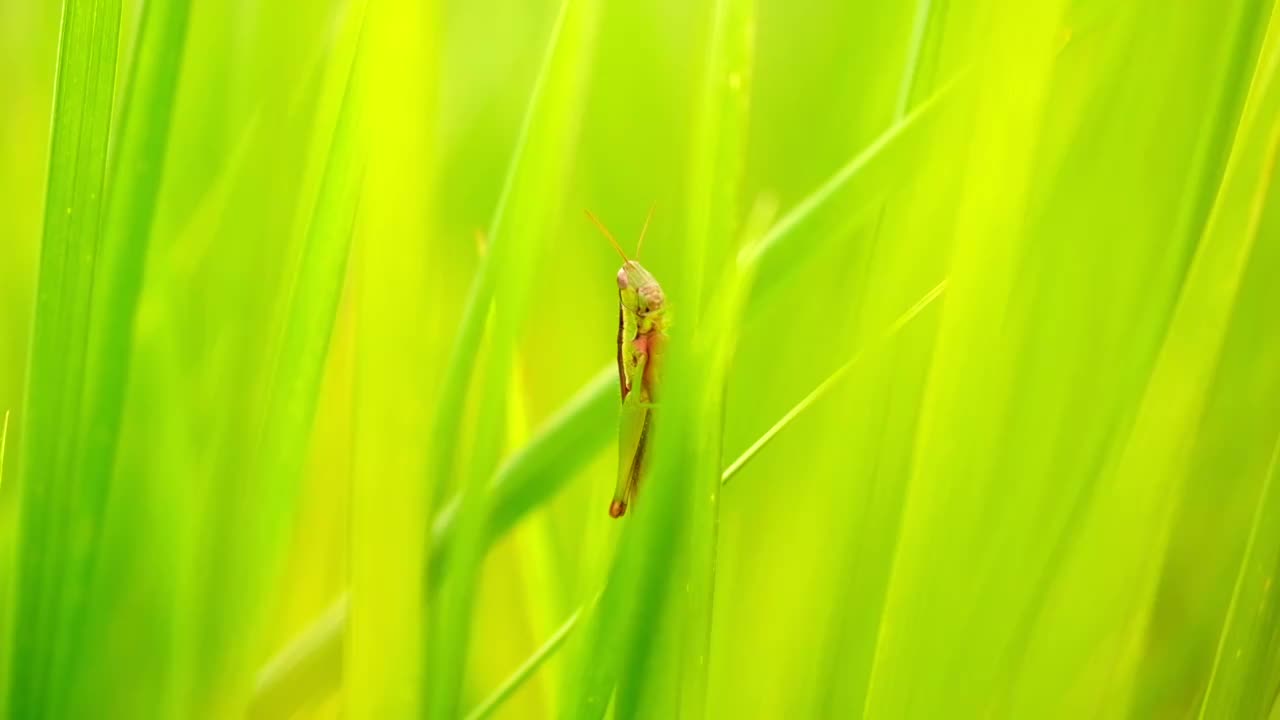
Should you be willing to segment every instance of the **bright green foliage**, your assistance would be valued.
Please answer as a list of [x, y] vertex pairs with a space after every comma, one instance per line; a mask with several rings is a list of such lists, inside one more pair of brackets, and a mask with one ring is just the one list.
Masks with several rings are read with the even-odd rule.
[[[0, 1], [0, 410], [13, 409], [0, 436], [0, 694], [8, 717], [457, 717], [1278, 718], [1280, 537], [1280, 182], [1280, 15], [1273, 0], [918, 0], [896, 3], [770, 0], [190, 2], [186, 0]], [[632, 243], [652, 204], [642, 263], [661, 282], [672, 316], [646, 475], [624, 519], [608, 518], [619, 436], [616, 256], [581, 213], [587, 207]]]

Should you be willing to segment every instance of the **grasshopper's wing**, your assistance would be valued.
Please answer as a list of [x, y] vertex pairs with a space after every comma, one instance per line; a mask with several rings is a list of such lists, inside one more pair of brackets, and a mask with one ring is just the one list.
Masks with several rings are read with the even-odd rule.
[[624, 400], [619, 419], [619, 453], [615, 491], [610, 510], [612, 516], [617, 517], [623, 514], [635, 493], [643, 468], [651, 419], [651, 407], [646, 403], [641, 403], [639, 393], [632, 393]]

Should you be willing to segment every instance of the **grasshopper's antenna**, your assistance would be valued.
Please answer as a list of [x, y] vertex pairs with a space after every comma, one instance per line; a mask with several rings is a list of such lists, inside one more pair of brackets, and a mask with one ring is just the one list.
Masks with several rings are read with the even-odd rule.
[[600, 230], [606, 237], [614, 248], [626, 263], [630, 261], [612, 234], [598, 218], [590, 210], [584, 210], [587, 216]]
[[639, 238], [635, 252], [637, 259], [639, 259], [641, 247], [649, 226], [650, 221], [656, 205], [656, 203], [652, 203], [649, 209], [641, 232]]

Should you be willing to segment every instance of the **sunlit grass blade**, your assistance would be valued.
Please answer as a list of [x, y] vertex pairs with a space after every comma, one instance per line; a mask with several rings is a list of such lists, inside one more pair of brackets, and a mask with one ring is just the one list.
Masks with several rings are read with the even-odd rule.
[[1280, 606], [1277, 601], [1276, 570], [1280, 563], [1280, 440], [1278, 440], [1262, 487], [1228, 613], [1222, 630], [1212, 673], [1199, 714], [1199, 718], [1226, 718], [1263, 717], [1267, 710], [1267, 695], [1259, 690], [1273, 686], [1280, 666]]
[[901, 330], [945, 292], [947, 282], [943, 280], [905, 312], [870, 344], [862, 347], [786, 413], [729, 465], [723, 470], [720, 481], [725, 485], [784, 429], [788, 426], [813, 404], [821, 399], [847, 375], [850, 370], [869, 354], [874, 353], [890, 342]]
[[20, 510], [14, 608], [11, 620], [8, 702], [9, 716], [61, 715], [68, 678], [58, 675], [73, 653], [65, 596], [85, 573], [87, 557], [74, 539], [99, 520], [81, 507], [79, 479], [75, 477], [74, 441], [82, 411], [81, 398], [95, 264], [100, 235], [103, 191], [112, 108], [121, 4], [119, 0], [69, 0], [64, 4], [56, 80], [43, 231], [38, 274], [34, 325], [28, 364], [23, 422], [20, 483]]
[[334, 681], [344, 678], [344, 712], [353, 717], [413, 717], [420, 714], [425, 638], [423, 567], [429, 567], [421, 530], [432, 518], [433, 489], [424, 481], [427, 459], [423, 439], [429, 436], [437, 366], [433, 349], [444, 337], [442, 314], [432, 303], [431, 289], [439, 284], [440, 266], [446, 263], [432, 238], [437, 166], [434, 129], [437, 113], [440, 9], [434, 4], [408, 0], [378, 1], [369, 8], [370, 68], [403, 68], [403, 73], [369, 72], [366, 109], [370, 162], [356, 254], [357, 324], [354, 471], [351, 485], [349, 619], [341, 670], [333, 669]]
[[[462, 478], [456, 533], [450, 553], [450, 571], [443, 581], [437, 602], [429, 610], [425, 713], [431, 717], [451, 717], [458, 712], [470, 642], [472, 610], [480, 567], [488, 548], [486, 532], [492, 501], [489, 488], [505, 444], [508, 390], [517, 338], [521, 336], [540, 243], [548, 238], [561, 205], [549, 199], [562, 197], [585, 97], [598, 9], [595, 0], [568, 0], [562, 6], [531, 96], [504, 190], [488, 230], [490, 241], [450, 365], [463, 361], [469, 368], [480, 335], [471, 326], [488, 317], [486, 357], [477, 376], [480, 387], [470, 457], [457, 476]], [[452, 477], [460, 403], [466, 395], [466, 374], [450, 368], [437, 418], [430, 467], [434, 481], [441, 484]]]

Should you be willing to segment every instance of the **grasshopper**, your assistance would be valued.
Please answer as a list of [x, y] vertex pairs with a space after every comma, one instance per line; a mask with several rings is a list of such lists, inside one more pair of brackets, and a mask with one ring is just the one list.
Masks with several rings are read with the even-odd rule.
[[619, 296], [619, 320], [617, 340], [617, 362], [622, 403], [619, 425], [619, 457], [615, 492], [609, 508], [610, 517], [620, 518], [633, 500], [645, 468], [647, 443], [652, 430], [652, 418], [660, 357], [667, 338], [666, 329], [671, 325], [664, 294], [656, 278], [637, 261], [652, 212], [651, 208], [643, 226], [635, 253], [637, 260], [630, 260], [605, 225], [588, 210], [587, 215], [606, 237], [624, 261], [616, 276]]

